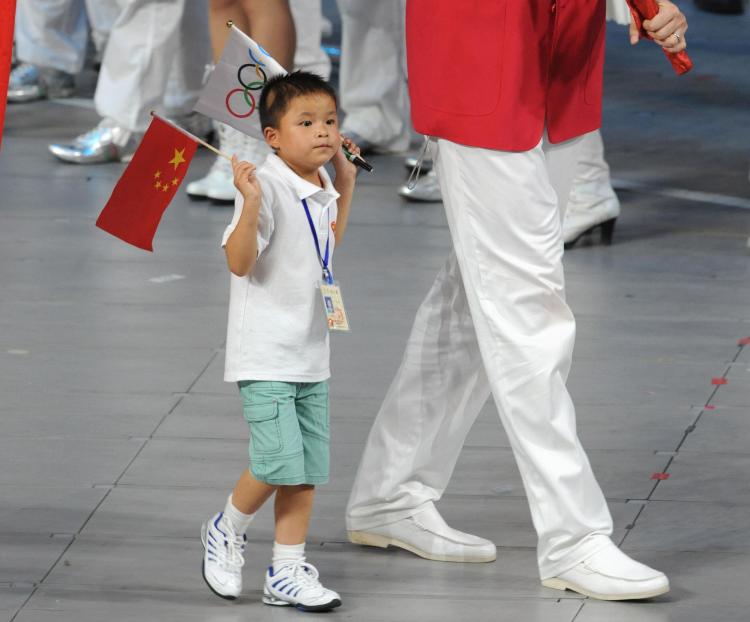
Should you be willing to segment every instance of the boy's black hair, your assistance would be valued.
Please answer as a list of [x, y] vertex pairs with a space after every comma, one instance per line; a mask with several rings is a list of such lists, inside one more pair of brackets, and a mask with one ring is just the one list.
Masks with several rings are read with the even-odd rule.
[[258, 106], [261, 128], [264, 129], [268, 127], [277, 128], [281, 118], [288, 108], [290, 103], [294, 98], [307, 95], [325, 94], [331, 97], [338, 107], [336, 92], [323, 78], [313, 73], [302, 71], [295, 71], [290, 73], [275, 76], [268, 80], [261, 94]]

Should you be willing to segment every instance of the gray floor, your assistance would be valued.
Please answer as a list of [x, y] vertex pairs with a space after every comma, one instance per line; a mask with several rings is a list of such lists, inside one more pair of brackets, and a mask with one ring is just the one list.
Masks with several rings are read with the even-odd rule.
[[[580, 433], [614, 514], [617, 539], [630, 554], [669, 573], [672, 593], [645, 604], [601, 603], [541, 588], [536, 574], [533, 531], [517, 471], [493, 408], [487, 406], [469, 439], [441, 508], [450, 523], [494, 540], [499, 548], [495, 564], [457, 565], [426, 562], [403, 552], [360, 549], [345, 542], [343, 507], [368, 428], [398, 362], [413, 314], [450, 246], [441, 206], [402, 204], [394, 190], [404, 177], [399, 157], [375, 157], [376, 174], [362, 176], [346, 242], [337, 255], [337, 273], [345, 285], [354, 333], [333, 338], [333, 476], [318, 496], [309, 541], [310, 557], [346, 602], [334, 617], [366, 621], [407, 620], [546, 621], [730, 621], [747, 619], [750, 566], [750, 349], [737, 343], [750, 333], [749, 253], [750, 209], [748, 110], [750, 100], [748, 18], [722, 18], [690, 11], [695, 73], [677, 81], [655, 49], [628, 49], [622, 29], [610, 31], [604, 135], [615, 178], [638, 189], [621, 193], [623, 210], [613, 247], [582, 244], [565, 255], [570, 300], [580, 327], [570, 387], [578, 407]], [[76, 167], [59, 164], [45, 153], [48, 140], [88, 129], [96, 119], [92, 110], [52, 102], [10, 107], [0, 171], [0, 622], [135, 620], [291, 620], [300, 613], [261, 606], [259, 585], [270, 547], [272, 520], [266, 509], [251, 529], [244, 599], [232, 605], [213, 597], [200, 579], [199, 523], [220, 506], [246, 460], [246, 433], [234, 388], [221, 382], [228, 278], [218, 242], [231, 211], [177, 197], [164, 218], [153, 255], [132, 249], [92, 226], [123, 166]], [[209, 167], [210, 155], [201, 152], [192, 166], [193, 178]]]

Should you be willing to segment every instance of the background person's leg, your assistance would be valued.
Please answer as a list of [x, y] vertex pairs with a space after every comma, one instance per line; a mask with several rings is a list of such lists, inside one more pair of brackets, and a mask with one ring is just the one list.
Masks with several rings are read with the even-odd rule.
[[96, 109], [101, 117], [112, 120], [119, 126], [131, 132], [144, 132], [150, 121], [150, 110], [162, 110], [162, 103], [169, 75], [179, 48], [185, 0], [172, 0], [168, 2], [153, 2], [149, 0], [120, 0], [121, 13], [111, 32], [103, 60], [95, 96]]
[[358, 141], [362, 146], [387, 151], [402, 151], [408, 148], [410, 139], [409, 101], [406, 79], [404, 32], [405, 9], [403, 0], [337, 0], [342, 22], [342, 35], [340, 77], [340, 91], [341, 107], [346, 114], [342, 132], [355, 134], [364, 141]]
[[42, 67], [55, 69], [71, 74], [78, 74], [82, 69], [84, 64], [88, 29], [85, 9], [83, 0], [21, 0], [18, 4], [16, 28], [16, 52], [19, 61], [33, 64]]
[[75, 89], [74, 76], [80, 72], [84, 63], [87, 40], [87, 23], [83, 0], [23, 0], [17, 4], [15, 28], [16, 54], [20, 64], [12, 71], [9, 78], [7, 98], [9, 102], [24, 102], [49, 97], [67, 97], [73, 94]]
[[604, 243], [611, 244], [615, 223], [620, 213], [620, 204], [611, 183], [609, 167], [604, 158], [604, 147], [599, 129], [581, 137], [574, 180], [568, 198], [563, 228], [563, 238], [567, 248], [576, 243], [580, 237], [593, 232], [597, 228], [601, 229], [601, 238]]

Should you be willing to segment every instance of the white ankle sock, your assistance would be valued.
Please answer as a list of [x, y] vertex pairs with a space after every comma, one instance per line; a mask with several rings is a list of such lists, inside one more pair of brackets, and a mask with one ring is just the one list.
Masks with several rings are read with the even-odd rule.
[[253, 514], [244, 514], [233, 505], [232, 496], [230, 493], [224, 511], [224, 517], [234, 529], [238, 535], [244, 534], [255, 515]]
[[284, 545], [274, 541], [273, 549], [272, 564], [275, 572], [280, 567], [288, 563], [304, 558], [305, 554], [305, 542], [294, 545]]

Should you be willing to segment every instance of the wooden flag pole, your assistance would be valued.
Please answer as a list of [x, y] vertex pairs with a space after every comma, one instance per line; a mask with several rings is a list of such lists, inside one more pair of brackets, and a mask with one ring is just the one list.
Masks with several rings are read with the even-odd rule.
[[201, 139], [167, 119], [159, 115], [153, 111], [150, 111], [151, 116], [158, 118], [172, 127], [208, 149], [217, 155], [226, 159], [232, 163], [232, 157], [217, 149], [205, 141]]

